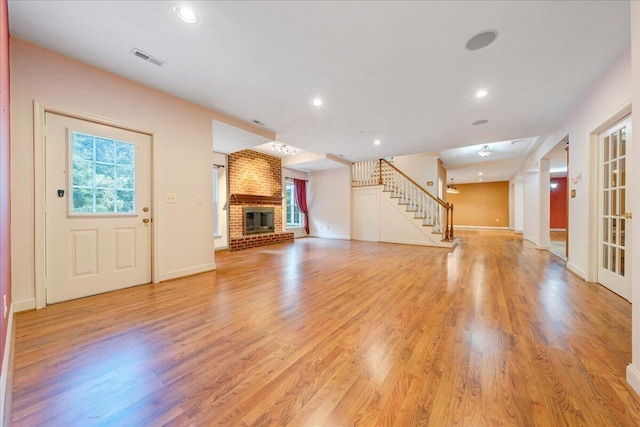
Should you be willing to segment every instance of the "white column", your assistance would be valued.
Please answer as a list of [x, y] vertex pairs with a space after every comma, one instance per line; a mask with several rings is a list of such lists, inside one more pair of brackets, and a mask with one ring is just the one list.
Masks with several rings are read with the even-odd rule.
[[539, 186], [538, 171], [533, 172], [529, 172], [524, 175], [523, 186], [523, 239], [528, 240], [537, 245], [539, 236], [539, 218], [540, 214], [539, 203]]
[[538, 176], [539, 194], [539, 211], [538, 242], [538, 249], [548, 250], [551, 244], [550, 241], [550, 159], [543, 158], [539, 160], [539, 172]]
[[523, 234], [524, 209], [524, 183], [522, 177], [518, 177], [514, 183], [514, 220], [513, 229], [515, 233]]

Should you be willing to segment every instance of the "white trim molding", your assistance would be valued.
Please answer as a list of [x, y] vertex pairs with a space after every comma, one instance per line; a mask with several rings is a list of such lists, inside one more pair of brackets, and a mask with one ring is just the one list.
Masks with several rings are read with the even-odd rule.
[[34, 298], [30, 298], [25, 300], [15, 301], [12, 303], [12, 307], [16, 313], [31, 310], [36, 309], [36, 299]]
[[345, 240], [351, 240], [350, 236], [343, 235], [339, 235], [325, 234], [324, 234], [319, 233], [307, 236], [307, 237], [324, 238], [328, 239]]
[[214, 270], [216, 270], [216, 263], [210, 263], [186, 269], [169, 272], [160, 274], [160, 281], [164, 281], [178, 278], [192, 275]]
[[571, 262], [567, 262], [566, 265], [566, 269], [568, 270], [577, 276], [584, 280], [587, 280], [586, 277], [587, 276], [585, 271], [581, 269]]
[[632, 364], [628, 364], [626, 371], [626, 379], [630, 386], [640, 395], [640, 370]]
[[454, 225], [454, 230], [457, 229], [477, 229], [498, 230], [510, 230], [509, 227], [488, 226], [484, 226], [466, 225]]
[[12, 397], [13, 375], [13, 363], [15, 339], [14, 308], [14, 304], [11, 304], [7, 320], [8, 320], [4, 354], [2, 361], [2, 370], [0, 376], [0, 427], [10, 424]]

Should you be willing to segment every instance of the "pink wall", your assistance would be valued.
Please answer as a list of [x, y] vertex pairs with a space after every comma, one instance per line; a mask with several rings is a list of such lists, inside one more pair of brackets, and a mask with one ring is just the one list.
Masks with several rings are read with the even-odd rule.
[[558, 185], [556, 189], [550, 188], [550, 228], [567, 229], [567, 178], [552, 178], [550, 183], [557, 183]]
[[[11, 302], [10, 269], [10, 197], [9, 174], [9, 42], [8, 21], [7, 0], [0, 0], [0, 313], [2, 313], [2, 296], [6, 295], [8, 306]], [[7, 330], [7, 320], [0, 314], [0, 361], [4, 355]]]

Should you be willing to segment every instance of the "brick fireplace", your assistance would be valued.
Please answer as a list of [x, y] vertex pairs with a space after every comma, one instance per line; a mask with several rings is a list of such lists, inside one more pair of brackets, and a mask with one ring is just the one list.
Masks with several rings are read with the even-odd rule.
[[[229, 193], [229, 250], [235, 250], [293, 241], [293, 233], [284, 231], [283, 227], [282, 186], [282, 167], [280, 158], [268, 155], [251, 150], [243, 150], [238, 152], [230, 154], [228, 159]], [[274, 207], [274, 231], [268, 233], [244, 235], [244, 218], [243, 209], [249, 207]]]

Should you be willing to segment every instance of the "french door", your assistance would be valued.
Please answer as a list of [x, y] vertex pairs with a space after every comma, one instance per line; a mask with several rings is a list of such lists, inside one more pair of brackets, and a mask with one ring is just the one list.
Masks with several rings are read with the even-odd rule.
[[47, 112], [45, 118], [45, 282], [47, 304], [78, 298], [150, 282], [151, 276], [150, 151], [150, 136], [113, 127]]
[[600, 134], [599, 212], [598, 249], [598, 282], [628, 300], [631, 300], [631, 291], [630, 270], [627, 261], [631, 259], [630, 235], [631, 231], [631, 215], [628, 211], [631, 205], [631, 183], [629, 171], [628, 152], [631, 139], [631, 118], [629, 117], [606, 131]]

